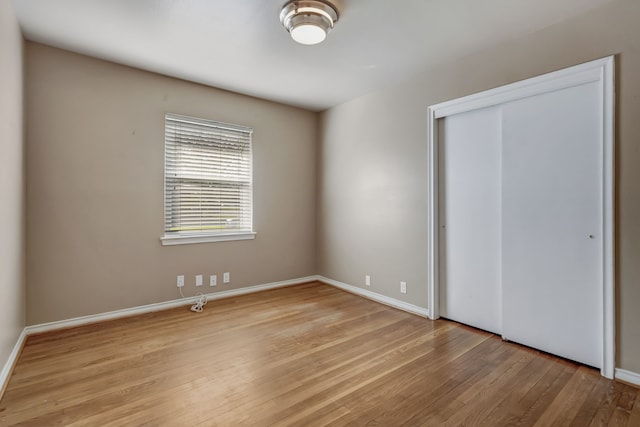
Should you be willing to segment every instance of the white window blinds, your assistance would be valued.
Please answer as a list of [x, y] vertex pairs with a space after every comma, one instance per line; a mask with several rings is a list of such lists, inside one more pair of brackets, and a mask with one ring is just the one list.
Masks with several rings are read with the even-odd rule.
[[227, 124], [166, 113], [165, 125], [165, 238], [200, 235], [222, 235], [252, 233], [252, 128]]

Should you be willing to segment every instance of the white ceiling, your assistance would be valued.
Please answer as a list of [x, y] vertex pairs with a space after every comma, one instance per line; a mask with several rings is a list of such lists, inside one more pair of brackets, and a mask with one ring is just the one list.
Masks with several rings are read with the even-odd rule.
[[279, 21], [279, 11], [285, 0], [13, 0], [13, 5], [26, 38], [35, 41], [96, 57], [179, 78], [318, 111], [323, 110], [445, 62], [461, 57], [512, 38], [536, 31], [613, 0], [347, 0], [335, 1], [341, 12], [335, 28], [323, 44], [305, 47], [292, 41]]

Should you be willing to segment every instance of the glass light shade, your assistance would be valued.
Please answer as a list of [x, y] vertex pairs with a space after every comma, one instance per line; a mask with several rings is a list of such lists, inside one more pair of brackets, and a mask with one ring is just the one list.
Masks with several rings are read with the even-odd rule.
[[311, 45], [319, 43], [325, 40], [327, 34], [323, 29], [318, 26], [311, 24], [304, 24], [293, 27], [290, 33], [292, 38], [297, 42], [301, 44], [307, 45]]
[[290, 34], [293, 40], [301, 44], [308, 45], [318, 44], [324, 40], [333, 27], [338, 18], [338, 13], [334, 6], [327, 0], [291, 0], [282, 9], [280, 13], [280, 19], [283, 25]]

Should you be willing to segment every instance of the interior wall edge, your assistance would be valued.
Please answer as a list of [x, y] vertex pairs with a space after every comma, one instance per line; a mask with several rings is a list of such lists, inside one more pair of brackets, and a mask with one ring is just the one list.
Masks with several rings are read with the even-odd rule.
[[26, 265], [25, 242], [26, 226], [25, 211], [26, 207], [25, 128], [25, 102], [24, 97], [25, 43], [11, 1], [1, 1], [0, 6], [0, 94], [0, 174], [0, 192], [4, 200], [0, 205], [0, 221], [3, 225], [3, 237], [0, 243], [0, 308], [0, 387], [0, 398], [4, 387], [5, 378], [12, 368], [16, 352], [15, 341], [19, 339], [26, 323]]
[[27, 338], [28, 335], [26, 326], [21, 332], [9, 356], [0, 373], [0, 400], [2, 399], [12, 373], [14, 368], [16, 365]]
[[429, 314], [428, 308], [422, 307], [409, 303], [375, 292], [332, 279], [322, 276], [318, 276], [319, 281], [357, 295], [407, 312], [427, 318]]

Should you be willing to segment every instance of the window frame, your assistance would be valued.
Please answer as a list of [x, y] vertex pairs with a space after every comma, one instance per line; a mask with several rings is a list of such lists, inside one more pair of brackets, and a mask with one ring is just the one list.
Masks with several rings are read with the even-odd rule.
[[[250, 127], [220, 122], [212, 120], [181, 115], [173, 113], [165, 113], [164, 125], [165, 125], [164, 147], [163, 180], [163, 227], [164, 231], [163, 235], [160, 239], [163, 246], [215, 242], [246, 240], [255, 239], [256, 233], [253, 228], [254, 220], [253, 216], [254, 212], [253, 205], [254, 198], [253, 191], [253, 129]], [[167, 231], [167, 158], [168, 154], [167, 149], [168, 144], [167, 129], [169, 120], [188, 122], [201, 126], [211, 126], [216, 128], [249, 133], [249, 139], [250, 156], [249, 165], [249, 186], [250, 194], [249, 198], [250, 208], [250, 232], [246, 229], [217, 231], [216, 232], [201, 230], [186, 232], [185, 231], [173, 232]]]

